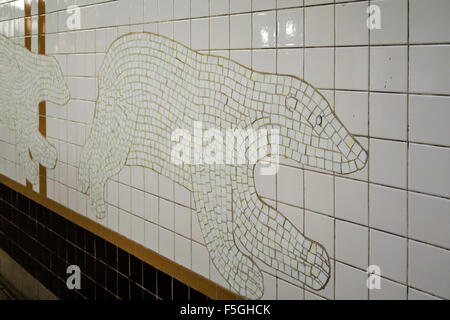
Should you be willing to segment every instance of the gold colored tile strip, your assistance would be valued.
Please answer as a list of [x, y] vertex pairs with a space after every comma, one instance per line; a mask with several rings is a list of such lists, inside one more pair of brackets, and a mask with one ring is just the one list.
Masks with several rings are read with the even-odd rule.
[[[25, 48], [31, 51], [32, 44], [31, 39], [32, 28], [31, 23], [31, 4], [30, 0], [24, 0], [24, 42]], [[28, 181], [26, 181], [26, 186], [29, 190], [33, 188], [32, 184]]]
[[[46, 7], [45, 0], [39, 0], [38, 3], [38, 53], [44, 55], [46, 54], [46, 14]], [[46, 138], [46, 101], [39, 102], [39, 132]], [[46, 168], [39, 164], [39, 183], [40, 193], [43, 197], [47, 197], [47, 172]]]
[[29, 50], [31, 51], [31, 32], [32, 34], [31, 27], [31, 5], [30, 0], [24, 0], [24, 20], [25, 26], [24, 30], [25, 34], [25, 47]]
[[211, 298], [217, 300], [237, 300], [242, 298], [210, 280], [186, 268], [131, 240], [80, 214], [69, 209], [54, 201], [49, 199], [0, 174], [0, 182], [10, 188], [56, 213], [73, 223], [87, 230], [133, 255], [156, 268]]

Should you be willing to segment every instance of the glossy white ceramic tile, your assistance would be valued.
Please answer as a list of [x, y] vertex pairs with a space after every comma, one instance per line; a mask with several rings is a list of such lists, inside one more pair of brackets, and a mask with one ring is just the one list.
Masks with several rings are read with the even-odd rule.
[[373, 290], [369, 291], [369, 300], [406, 300], [408, 295], [408, 291], [406, 286], [383, 278], [380, 283], [381, 283], [381, 289], [377, 290]]
[[[370, 106], [369, 118], [370, 124], [370, 136], [380, 138], [407, 141], [407, 117], [408, 113], [407, 110], [408, 100], [406, 95], [398, 94], [376, 93], [371, 93], [369, 102]], [[410, 111], [410, 118], [414, 119], [414, 117]], [[411, 133], [413, 129], [411, 125], [410, 127]]]
[[[191, 17], [204, 17], [209, 16], [209, 0], [191, 0]], [[169, 1], [165, 0], [159, 0], [161, 1], [165, 1], [170, 2], [170, 0]]]
[[[336, 53], [335, 57], [336, 63], [336, 69], [335, 74], [336, 80], [336, 88], [339, 89], [362, 90], [368, 90], [369, 51], [367, 47], [341, 47], [336, 49]], [[347, 71], [351, 69], [351, 74]]]
[[303, 290], [300, 288], [294, 285], [282, 280], [278, 280], [278, 284], [277, 288], [278, 290], [278, 294], [277, 298], [280, 300], [303, 300]]
[[368, 93], [345, 91], [336, 91], [335, 98], [335, 108], [336, 112], [339, 116], [347, 125], [349, 130], [355, 134], [359, 135], [368, 136], [368, 122], [369, 124], [368, 115], [368, 110], [369, 106]]
[[450, 149], [448, 148], [439, 147], [415, 144], [411, 144], [409, 155], [409, 177], [408, 185], [409, 189], [413, 190], [446, 197], [450, 197], [450, 181], [448, 173], [450, 169]]
[[278, 57], [277, 62], [277, 72], [281, 74], [291, 74], [295, 75], [299, 77], [303, 77], [304, 72], [303, 71], [303, 65], [304, 49], [279, 49], [277, 53]]
[[431, 300], [429, 301], [443, 300], [437, 297], [412, 288], [409, 288], [408, 293], [408, 300], [419, 301], [426, 301]]
[[407, 192], [403, 190], [372, 184], [371, 183], [369, 191], [369, 200], [370, 226], [373, 228], [404, 236], [407, 234]]
[[277, 36], [277, 20], [276, 13], [272, 11], [273, 12], [265, 12], [257, 13], [253, 14], [253, 46], [251, 46], [255, 48], [274, 47], [276, 46]]
[[382, 276], [401, 283], [406, 284], [407, 276], [407, 241], [405, 238], [374, 230], [370, 231], [370, 265], [376, 265], [380, 267], [382, 271]]
[[359, 1], [354, 3], [337, 4], [335, 9], [336, 19], [336, 27], [335, 31], [336, 37], [336, 45], [367, 45], [369, 40], [369, 31], [367, 27], [367, 17], [368, 1]]
[[234, 15], [230, 17], [230, 44], [231, 48], [235, 49], [242, 48], [247, 48], [247, 49], [252, 47], [252, 16], [249, 14], [244, 14], [240, 15]]
[[[190, 0], [174, 0], [173, 6], [174, 10], [174, 19], [185, 19], [190, 18], [191, 15]], [[144, 5], [147, 1], [149, 0], [144, 0]]]
[[408, 272], [408, 277], [409, 285], [415, 288], [420, 288], [428, 293], [432, 293], [446, 299], [450, 299], [450, 275], [448, 271], [450, 268], [450, 258], [447, 250], [442, 249], [410, 240], [408, 244], [409, 245]]
[[336, 260], [359, 268], [365, 270], [368, 266], [368, 238], [369, 240], [368, 232], [368, 228], [354, 224], [337, 220], [336, 223], [336, 243], [335, 241], [336, 249], [335, 256]]
[[370, 90], [375, 91], [404, 92], [407, 90], [407, 86], [408, 50], [406, 46], [393, 47], [387, 46], [371, 48], [370, 57]]
[[326, 6], [308, 7], [304, 9], [305, 15], [305, 46], [330, 46], [334, 45], [334, 6]]
[[277, 8], [295, 7], [297, 7], [303, 5], [303, 0], [277, 0]]
[[314, 83], [320, 88], [333, 88], [335, 79], [332, 70], [334, 70], [334, 66], [335, 62], [334, 57], [334, 49], [328, 48], [306, 48], [304, 53], [305, 57], [304, 74], [305, 78]]
[[310, 211], [305, 211], [305, 234], [309, 237], [316, 239], [321, 242], [331, 257], [334, 257], [334, 238], [335, 240], [334, 231], [334, 219], [325, 215], [318, 214]]
[[230, 13], [234, 13], [249, 12], [252, 10], [252, 0], [230, 0]]
[[[401, 188], [405, 188], [407, 183], [407, 145], [406, 143], [376, 139], [371, 139], [370, 142], [371, 147], [370, 160], [370, 181], [384, 185], [386, 185]], [[389, 157], [387, 162], [386, 157]]]
[[450, 97], [431, 96], [413, 95], [410, 96], [409, 113], [410, 140], [416, 142], [430, 144], [436, 144], [446, 146], [450, 145], [450, 127], [446, 122], [446, 120], [450, 119]]
[[283, 203], [299, 207], [304, 207], [303, 202], [303, 172], [297, 169], [288, 167], [282, 166], [279, 171], [277, 177], [277, 200]]
[[187, 238], [180, 236], [177, 234], [175, 234], [175, 261], [179, 264], [185, 267], [190, 269], [191, 267], [191, 241]]
[[344, 220], [366, 225], [368, 224], [368, 185], [367, 183], [341, 178], [336, 178], [335, 183], [335, 216]]
[[336, 300], [368, 300], [368, 290], [366, 284], [367, 277], [366, 273], [362, 271], [349, 266], [338, 262], [336, 265]]
[[410, 237], [417, 240], [434, 244], [446, 248], [450, 248], [450, 236], [449, 232], [450, 226], [450, 217], [448, 209], [450, 205], [449, 200], [441, 198], [433, 197], [411, 192], [408, 199], [410, 208], [408, 218], [409, 222], [408, 225]]
[[288, 9], [286, 10], [281, 10], [277, 12], [277, 18], [278, 38], [277, 36], [278, 47], [298, 47], [303, 45], [303, 25], [303, 9]]
[[381, 29], [374, 29], [370, 31], [370, 40], [371, 44], [406, 44], [408, 40], [408, 0], [375, 0], [371, 1], [371, 5], [375, 5], [380, 8], [381, 16]]
[[413, 92], [435, 94], [448, 94], [450, 91], [450, 67], [448, 63], [448, 57], [450, 54], [450, 45], [437, 45], [435, 46], [411, 46], [410, 51], [410, 75], [409, 73], [410, 89]]
[[428, 1], [414, 0], [410, 0], [410, 42], [413, 43], [441, 43], [450, 41], [450, 36], [448, 30], [448, 16], [447, 14], [450, 10], [450, 2], [445, 0], [432, 0]]
[[311, 210], [319, 212], [328, 215], [333, 215], [334, 209], [334, 205], [333, 196], [334, 192], [333, 177], [323, 174], [314, 172], [306, 171], [305, 174], [305, 182], [304, 186], [305, 192], [305, 208]]
[[252, 0], [252, 10], [256, 11], [265, 10], [275, 9], [277, 0]]

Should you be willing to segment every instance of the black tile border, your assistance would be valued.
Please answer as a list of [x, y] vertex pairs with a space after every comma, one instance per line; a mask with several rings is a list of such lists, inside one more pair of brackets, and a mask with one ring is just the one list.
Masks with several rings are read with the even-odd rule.
[[[184, 300], [203, 301], [208, 299], [205, 295], [182, 283], [118, 247], [75, 224], [54, 212], [0, 183], [0, 247], [33, 276], [58, 297], [65, 300]], [[69, 265], [78, 265], [82, 271], [81, 290], [68, 290], [66, 284], [66, 270]]]

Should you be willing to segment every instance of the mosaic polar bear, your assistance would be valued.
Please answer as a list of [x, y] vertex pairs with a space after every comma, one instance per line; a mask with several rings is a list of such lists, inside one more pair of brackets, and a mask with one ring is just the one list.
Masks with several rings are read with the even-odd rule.
[[364, 168], [368, 154], [345, 128], [335, 115], [324, 97], [310, 85], [299, 79], [289, 76], [258, 73], [225, 58], [200, 54], [165, 37], [150, 33], [133, 33], [121, 37], [114, 42], [108, 51], [99, 72], [99, 92], [94, 121], [90, 136], [81, 156], [79, 183], [85, 193], [89, 191], [92, 205], [101, 218], [105, 213], [105, 186], [109, 178], [119, 173], [125, 165], [147, 167], [193, 191], [199, 221], [208, 251], [215, 266], [234, 291], [247, 298], [257, 299], [262, 297], [264, 290], [262, 272], [252, 259], [255, 258], [315, 290], [321, 290], [329, 280], [330, 265], [327, 253], [321, 245], [307, 238], [287, 219], [278, 211], [261, 200], [255, 188], [254, 165], [177, 165], [170, 161], [175, 142], [171, 139], [173, 131], [178, 128], [193, 129], [195, 120], [202, 122], [204, 129], [219, 128], [279, 128], [281, 137], [280, 155], [302, 164], [341, 174], [348, 174]]
[[59, 105], [65, 105], [70, 100], [69, 91], [58, 63], [55, 58], [34, 53], [21, 46], [16, 44], [4, 36], [0, 34], [0, 123], [15, 133], [18, 161], [24, 169], [27, 180], [34, 185], [38, 183], [39, 172], [38, 163], [48, 168], [55, 168], [58, 153], [39, 132], [39, 121], [38, 106], [41, 101], [49, 101]]

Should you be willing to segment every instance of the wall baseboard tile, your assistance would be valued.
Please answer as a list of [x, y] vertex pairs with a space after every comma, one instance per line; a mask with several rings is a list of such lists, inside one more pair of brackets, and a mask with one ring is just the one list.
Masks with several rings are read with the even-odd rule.
[[[109, 229], [63, 206], [0, 174], [0, 247], [49, 289], [60, 299], [136, 299], [145, 298], [161, 300], [181, 299], [202, 300], [209, 298], [216, 300], [234, 300], [242, 298], [228, 290], [201, 276]], [[83, 278], [82, 291], [69, 291], [66, 286], [66, 268], [70, 265], [80, 265]], [[152, 275], [150, 280], [145, 274]], [[92, 292], [94, 286], [96, 294]]]

